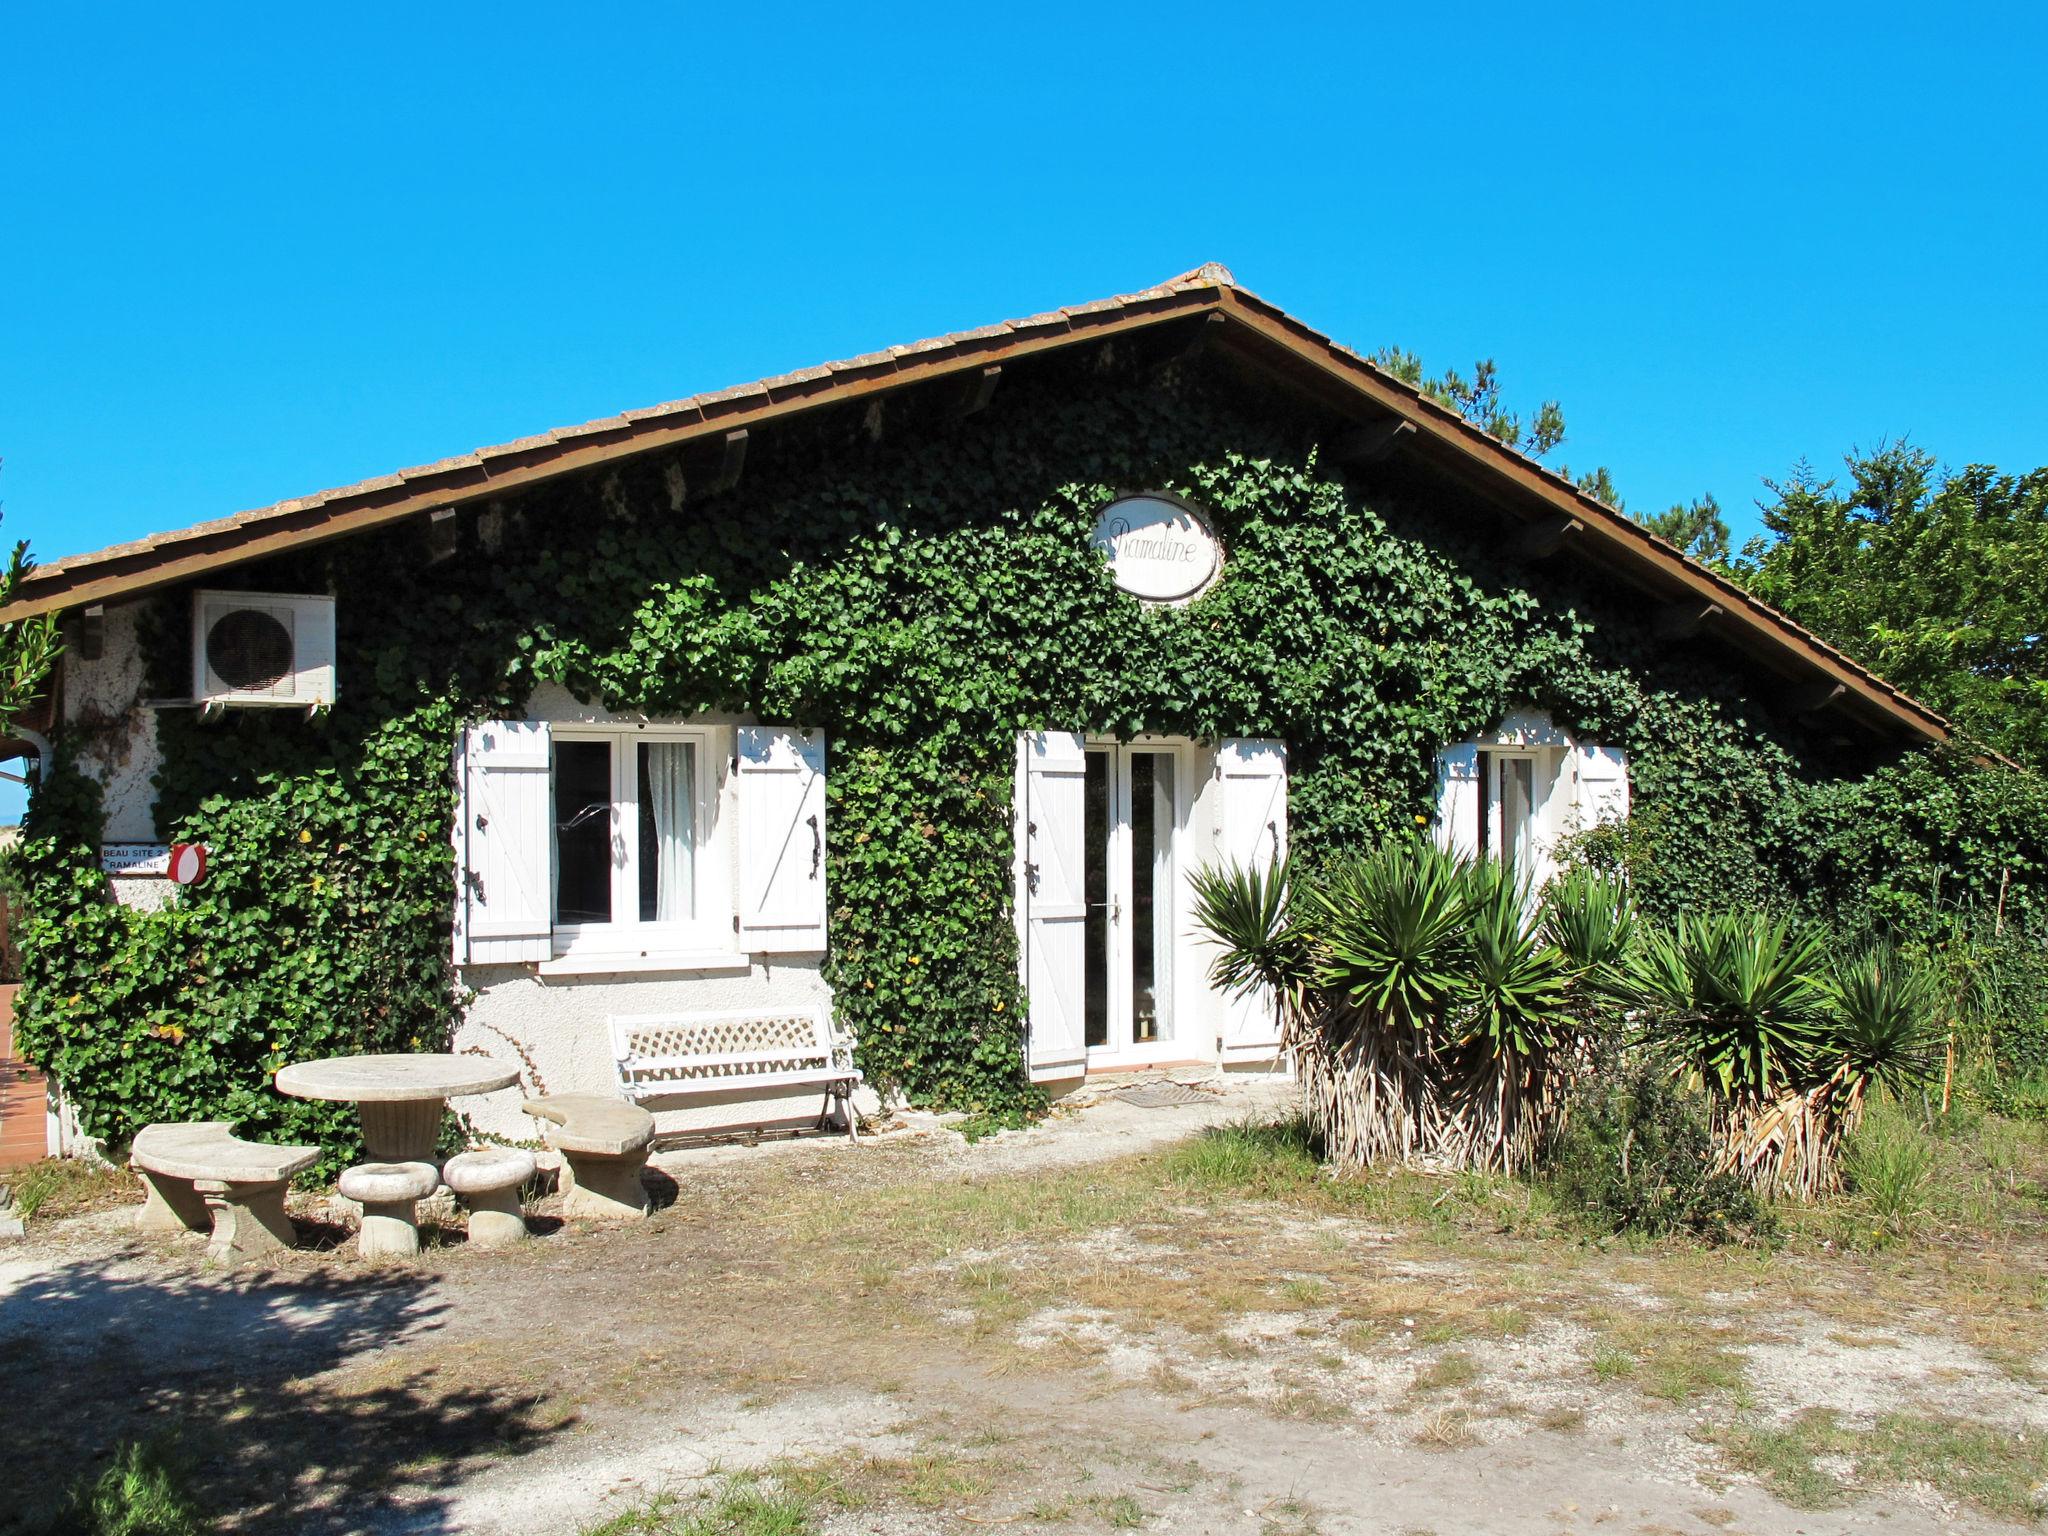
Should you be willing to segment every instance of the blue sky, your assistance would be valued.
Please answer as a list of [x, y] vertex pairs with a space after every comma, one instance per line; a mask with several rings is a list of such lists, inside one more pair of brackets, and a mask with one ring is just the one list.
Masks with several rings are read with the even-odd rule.
[[611, 7], [579, 17], [566, 7], [15, 8], [0, 41], [0, 450], [6, 533], [50, 557], [226, 513], [533, 431], [929, 334], [1139, 287], [1213, 258], [1253, 289], [1361, 350], [1399, 342], [1438, 367], [1495, 356], [1517, 401], [1562, 400], [1572, 434], [1553, 462], [1608, 465], [1634, 508], [1714, 491], [1744, 528], [1762, 477], [1904, 432], [1951, 461], [2048, 462], [2045, 131], [2029, 95], [2048, 29], [2035, 7], [1721, 6], [1687, 20], [1658, 7], [1489, 7], [1217, 8]]

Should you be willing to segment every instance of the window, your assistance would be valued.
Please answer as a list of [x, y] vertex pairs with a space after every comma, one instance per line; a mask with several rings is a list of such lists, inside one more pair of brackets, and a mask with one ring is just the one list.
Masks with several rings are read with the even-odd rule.
[[611, 730], [559, 727], [554, 733], [551, 764], [553, 845], [552, 920], [558, 953], [581, 947], [626, 948], [707, 940], [700, 888], [700, 865], [712, 815], [705, 782], [711, 763], [708, 732], [659, 727]]
[[1478, 848], [1484, 853], [1498, 857], [1533, 876], [1541, 851], [1538, 835], [1540, 813], [1555, 778], [1555, 770], [1542, 753], [1483, 750], [1479, 753], [1480, 777], [1484, 792], [1478, 806]]

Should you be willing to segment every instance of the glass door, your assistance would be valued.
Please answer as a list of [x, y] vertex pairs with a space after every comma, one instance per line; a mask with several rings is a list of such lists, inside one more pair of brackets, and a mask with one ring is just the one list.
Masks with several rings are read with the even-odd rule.
[[1147, 1049], [1172, 1039], [1174, 1028], [1178, 854], [1184, 790], [1181, 753], [1173, 746], [1101, 744], [1088, 747], [1085, 790], [1086, 862], [1085, 873], [1086, 1039], [1090, 1060], [1106, 1064], [1143, 1057]]

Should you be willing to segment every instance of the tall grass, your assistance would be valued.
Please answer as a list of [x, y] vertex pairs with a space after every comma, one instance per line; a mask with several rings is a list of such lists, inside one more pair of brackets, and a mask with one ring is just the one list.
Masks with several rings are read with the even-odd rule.
[[1932, 1186], [1941, 1147], [1912, 1116], [1895, 1103], [1885, 1102], [1874, 1105], [1844, 1140], [1840, 1162], [1845, 1191], [1855, 1203], [1858, 1236], [1882, 1245], [1910, 1234], [1928, 1214], [1932, 1201]]
[[1281, 1194], [1315, 1184], [1323, 1175], [1319, 1145], [1304, 1118], [1297, 1115], [1273, 1124], [1247, 1119], [1212, 1128], [1172, 1148], [1164, 1157], [1164, 1172], [1171, 1182], [1204, 1192]]

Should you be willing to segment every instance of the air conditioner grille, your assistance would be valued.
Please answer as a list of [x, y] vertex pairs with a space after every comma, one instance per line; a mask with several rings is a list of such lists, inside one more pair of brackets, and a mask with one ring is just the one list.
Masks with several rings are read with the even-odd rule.
[[245, 606], [229, 611], [211, 624], [206, 635], [206, 662], [211, 674], [230, 690], [248, 693], [270, 691], [295, 672], [294, 647], [289, 614]]

